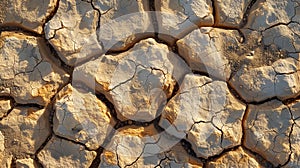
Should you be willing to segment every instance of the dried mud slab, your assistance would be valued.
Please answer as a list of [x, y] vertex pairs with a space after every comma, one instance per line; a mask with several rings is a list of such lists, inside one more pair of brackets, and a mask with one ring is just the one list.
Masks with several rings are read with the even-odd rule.
[[28, 168], [34, 168], [38, 167], [38, 164], [32, 159], [19, 159], [17, 160], [16, 161], [16, 167], [19, 168], [23, 168], [21, 167]]
[[300, 88], [299, 83], [300, 79], [299, 66], [299, 62], [292, 58], [285, 59], [281, 59], [275, 62], [274, 62], [272, 66], [265, 66], [257, 68], [252, 68], [252, 69], [244, 67], [237, 72], [232, 78], [229, 82], [233, 88], [237, 91], [242, 98], [248, 102], [258, 102], [262, 101], [276, 97], [282, 100], [284, 100], [297, 97], [300, 93]]
[[187, 33], [198, 27], [196, 26], [212, 26], [214, 23], [212, 2], [209, 0], [200, 0], [188, 1], [180, 0], [176, 1], [166, 0], [155, 0], [155, 5], [156, 13], [154, 14], [156, 18], [158, 33], [159, 33], [158, 37], [166, 41], [172, 45], [176, 39], [180, 39], [184, 37]]
[[67, 74], [50, 60], [47, 57], [49, 53], [43, 49], [43, 45], [38, 38], [21, 34], [7, 33], [1, 33], [0, 64], [0, 96], [10, 96], [14, 98], [17, 103], [25, 104], [30, 103], [45, 105], [49, 103], [51, 98], [56, 94], [57, 90], [68, 81], [69, 75]]
[[70, 85], [66, 85], [57, 95], [54, 105], [55, 112], [53, 121], [54, 127], [53, 126], [54, 133], [58, 135], [77, 142], [83, 143], [87, 147], [92, 150], [98, 149], [103, 142], [105, 138], [110, 132], [114, 124], [111, 121], [111, 116], [109, 110], [104, 103], [97, 99], [97, 98], [91, 91], [80, 90], [80, 88], [74, 88]]
[[284, 1], [276, 0], [258, 0], [253, 7], [253, 8], [249, 14], [248, 18], [248, 22], [245, 28], [249, 28], [254, 30], [261, 31], [279, 24], [283, 24], [282, 25], [290, 23], [292, 21], [298, 21], [299, 19], [299, 12], [298, 14], [299, 8], [299, 1], [297, 0], [288, 0]]
[[116, 109], [119, 113], [118, 118], [122, 120], [130, 119], [143, 122], [153, 120], [160, 115], [160, 109], [172, 95], [177, 83], [180, 83], [186, 73], [190, 72], [189, 68], [179, 56], [171, 51], [169, 49], [166, 45], [157, 43], [154, 39], [147, 39], [139, 42], [131, 49], [123, 53], [116, 55], [106, 55], [76, 68], [74, 72], [75, 75], [73, 79], [83, 82], [101, 92], [107, 96], [115, 106]]
[[300, 102], [298, 99], [297, 101], [293, 103], [288, 106], [291, 112], [294, 123], [292, 129], [290, 136], [291, 154], [289, 161], [284, 167], [296, 167], [300, 165], [300, 153], [299, 149], [300, 139]]
[[220, 157], [214, 160], [215, 161], [208, 162], [207, 167], [210, 168], [214, 168], [233, 167], [242, 167], [255, 168], [264, 167], [264, 165], [260, 164], [259, 160], [258, 162], [255, 156], [246, 150], [245, 151], [242, 147], [238, 147], [236, 150], [230, 151], [226, 153]]
[[20, 25], [20, 26], [30, 30], [35, 31], [38, 33], [42, 33], [43, 31], [43, 26], [47, 19], [54, 11], [58, 0], [43, 0], [42, 2], [38, 0], [26, 0], [18, 1], [8, 0], [4, 0], [6, 1], [1, 1], [0, 8], [0, 26]]
[[[119, 0], [117, 1], [104, 1], [100, 0], [89, 2], [90, 1], [72, 0], [61, 0], [57, 11], [54, 16], [45, 26], [45, 31], [46, 37], [56, 50], [57, 50], [60, 57], [66, 64], [73, 66], [79, 63], [87, 60], [94, 56], [98, 56], [110, 49], [115, 50], [122, 50], [126, 49], [128, 45], [134, 43], [136, 39], [148, 36], [148, 32], [154, 34], [150, 20], [150, 16], [142, 11], [148, 10], [143, 1], [130, 0], [129, 2], [125, 3]], [[145, 34], [140, 37], [136, 37], [137, 33]]]
[[[266, 30], [262, 34], [264, 38], [263, 39], [263, 43], [266, 45], [275, 45], [279, 48], [288, 52], [289, 53], [299, 53], [300, 49], [300, 37], [299, 39], [300, 31], [300, 25], [297, 23], [290, 23], [286, 25], [279, 25]], [[299, 59], [299, 57], [296, 57], [296, 59]]]
[[243, 24], [245, 18], [244, 17], [245, 13], [246, 13], [248, 8], [251, 3], [251, 0], [225, 0], [227, 1], [219, 0], [214, 0], [214, 3], [216, 12], [215, 25], [220, 26], [231, 27], [236, 28]]
[[280, 101], [275, 100], [259, 105], [249, 105], [249, 110], [246, 116], [246, 119], [244, 124], [245, 132], [245, 140], [244, 145], [249, 149], [258, 153], [266, 159], [276, 166], [283, 165], [289, 160], [289, 156], [291, 153], [290, 145], [291, 137], [291, 133], [293, 130], [293, 123], [292, 115], [288, 107], [283, 105]]
[[10, 112], [8, 111], [11, 110], [11, 100], [7, 100], [3, 99], [5, 100], [0, 100], [0, 118], [2, 118], [8, 114], [6, 113]]
[[228, 31], [224, 31], [224, 30], [207, 27], [208, 28], [203, 28], [197, 29], [193, 31], [183, 38], [177, 41], [178, 49], [179, 54], [184, 58], [192, 70], [207, 73], [211, 77], [216, 77], [220, 79], [225, 81], [225, 80], [229, 79], [231, 72], [231, 68], [229, 63], [229, 59], [228, 55], [223, 48], [225, 43], [232, 42], [239, 46], [238, 38], [240, 37], [238, 32], [233, 30]]
[[37, 156], [41, 163], [43, 167], [48, 168], [55, 167], [59, 168], [68, 167], [79, 167], [86, 168], [90, 166], [92, 162], [92, 161], [96, 156], [96, 152], [94, 151], [89, 151], [84, 148], [84, 146], [77, 144], [55, 137], [53, 137], [47, 144], [44, 148], [44, 149], [39, 152]]
[[11, 111], [7, 117], [0, 121], [0, 129], [3, 135], [4, 143], [5, 147], [0, 152], [4, 155], [0, 158], [0, 162], [4, 165], [5, 160], [10, 157], [19, 158], [25, 158], [31, 155], [34, 155], [47, 138], [51, 133], [50, 127], [48, 122], [49, 112], [44, 109], [39, 109], [32, 107], [24, 108], [26, 107], [16, 107]]
[[160, 126], [165, 129], [167, 133], [179, 138], [185, 138], [187, 135], [187, 140], [192, 144], [192, 148], [199, 157], [207, 158], [221, 153], [224, 149], [233, 147], [238, 145], [241, 143], [242, 133], [242, 128], [241, 124], [243, 115], [246, 107], [230, 93], [225, 82], [218, 81], [214, 81], [209, 78], [202, 76], [189, 74], [186, 75], [180, 88], [180, 92], [173, 98], [168, 103], [162, 114], [162, 117], [159, 123]]
[[191, 166], [202, 167], [202, 163], [194, 159], [185, 152], [182, 146], [178, 144], [179, 140], [171, 137], [164, 133], [160, 134], [156, 131], [152, 124], [147, 127], [134, 128], [136, 127], [130, 128], [128, 127], [120, 130], [113, 136], [110, 142], [101, 155], [101, 159], [100, 163], [99, 168], [106, 167], [158, 167], [156, 166], [165, 167], [180, 167]]

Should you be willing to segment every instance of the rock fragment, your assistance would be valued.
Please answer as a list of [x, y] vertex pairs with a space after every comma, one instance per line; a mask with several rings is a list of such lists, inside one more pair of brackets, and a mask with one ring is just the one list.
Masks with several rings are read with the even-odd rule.
[[258, 0], [253, 7], [253, 8], [248, 17], [248, 23], [245, 28], [255, 29], [254, 30], [262, 31], [272, 26], [279, 24], [287, 24], [291, 22], [292, 20], [296, 20], [300, 16], [295, 15], [298, 7], [299, 2], [292, 0], [281, 1], [273, 0]]
[[[231, 71], [228, 60], [225, 53], [223, 51], [223, 45], [229, 40], [233, 40], [239, 37], [238, 32], [234, 31], [226, 32], [219, 29], [204, 28], [200, 28], [195, 30], [183, 38], [177, 41], [178, 49], [179, 54], [184, 58], [191, 68], [193, 70], [203, 72], [208, 74], [209, 76], [216, 77], [222, 80], [226, 80], [229, 78]], [[222, 38], [224, 32], [226, 36], [233, 37], [231, 38]], [[226, 42], [223, 41], [226, 40]]]
[[[174, 167], [197, 167], [202, 168], [203, 166], [202, 162], [196, 159], [189, 155], [181, 145], [182, 144], [177, 144], [174, 146], [169, 150], [165, 152], [160, 154], [160, 155], [164, 156], [164, 160], [161, 160], [160, 166], [163, 167], [173, 168]], [[162, 155], [163, 154], [165, 155]]]
[[136, 127], [131, 127], [123, 128], [117, 132], [112, 138], [112, 140], [105, 149], [101, 156], [101, 160], [99, 168], [108, 167], [144, 167], [149, 168], [159, 166], [164, 167], [197, 166], [201, 167], [202, 163], [193, 159], [187, 154], [179, 142], [180, 140], [170, 136], [164, 133], [158, 133], [152, 125], [138, 128]]
[[[110, 142], [101, 155], [101, 162], [98, 168], [107, 167], [124, 167], [133, 165], [141, 157], [143, 157], [145, 150], [144, 150], [146, 145], [149, 144], [149, 145], [157, 143], [159, 137], [154, 135], [158, 134], [153, 125], [148, 127], [132, 128], [124, 128], [120, 131], [118, 130], [112, 138]], [[143, 165], [138, 165], [143, 167]], [[151, 150], [155, 150], [155, 148]]]
[[245, 136], [245, 140], [244, 145], [249, 149], [256, 152], [276, 166], [285, 164], [288, 160], [289, 156], [291, 152], [289, 147], [290, 133], [292, 129], [293, 122], [291, 114], [287, 106], [283, 105], [279, 100], [273, 100], [260, 105], [249, 105], [249, 110], [246, 116], [246, 119], [244, 125]]
[[98, 40], [103, 46], [105, 51], [109, 50], [112, 51], [122, 51], [127, 49], [139, 40], [144, 39], [147, 37], [154, 37], [154, 24], [152, 19], [152, 15], [149, 8], [149, 1], [145, 0], [136, 0], [120, 1], [122, 0], [110, 1], [96, 0], [92, 2], [94, 4], [95, 8], [99, 10], [101, 14], [100, 23], [100, 29], [98, 29]]
[[58, 137], [52, 137], [51, 139], [44, 148], [44, 149], [39, 152], [37, 156], [43, 166], [47, 168], [55, 167], [59, 168], [68, 167], [78, 167], [87, 168], [89, 167], [96, 156], [96, 152], [92, 151], [89, 151], [85, 150], [84, 146], [78, 145], [80, 144], [75, 144], [69, 141], [57, 138]]
[[272, 66], [274, 69], [276, 73], [281, 74], [291, 74], [296, 72], [300, 70], [300, 62], [294, 58], [290, 57], [289, 58], [281, 59], [278, 60], [272, 64]]
[[248, 102], [258, 102], [266, 100], [275, 97], [284, 100], [297, 97], [300, 93], [300, 87], [298, 84], [300, 80], [299, 67], [299, 62], [290, 57], [285, 59], [281, 59], [275, 62], [274, 62], [272, 66], [265, 66], [257, 68], [246, 68], [245, 66], [238, 71], [231, 79], [229, 82], [232, 87], [237, 91], [242, 98]]
[[4, 152], [8, 154], [12, 154], [15, 158], [23, 157], [27, 154], [33, 155], [39, 148], [44, 142], [50, 134], [50, 129], [48, 117], [48, 112], [43, 109], [39, 109], [31, 107], [27, 108], [23, 107], [16, 107], [10, 112], [11, 113], [0, 122], [0, 128], [2, 133], [5, 137], [5, 147]]
[[216, 25], [221, 26], [234, 27], [232, 28], [238, 27], [244, 22], [243, 17], [251, 1], [252, 0], [227, 0], [225, 1], [221, 0], [218, 0], [214, 1], [216, 13], [217, 13], [217, 18], [215, 18]]
[[184, 138], [187, 134], [187, 140], [191, 143], [193, 148], [197, 155], [197, 156], [207, 158], [220, 153], [225, 149], [241, 144], [242, 130], [241, 122], [245, 109], [245, 105], [235, 99], [229, 91], [225, 82], [219, 81], [213, 81], [212, 79], [202, 76], [191, 74], [186, 75], [182, 84], [180, 87], [180, 92], [173, 98], [169, 101], [163, 112], [159, 125], [166, 130], [169, 134], [179, 138]]
[[279, 25], [271, 28], [264, 31], [262, 35], [264, 36], [263, 41], [264, 45], [276, 45], [279, 49], [287, 51], [289, 53], [291, 53], [300, 52], [300, 40], [299, 36], [300, 32], [300, 25], [297, 23], [291, 23], [287, 25]]
[[11, 100], [1, 100], [0, 98], [0, 118], [1, 118], [7, 115], [7, 113], [11, 108]]
[[111, 2], [99, 0], [90, 2], [78, 0], [60, 0], [58, 11], [50, 21], [45, 26], [46, 37], [58, 52], [59, 55], [66, 64], [73, 66], [89, 59], [94, 56], [98, 56], [104, 53], [112, 47], [116, 50], [124, 50], [129, 45], [136, 41], [135, 34], [149, 32], [153, 35], [153, 28], [151, 32], [150, 17], [144, 12], [143, 3], [145, 2], [131, 0], [127, 2], [119, 1], [111, 1]]
[[291, 111], [292, 116], [294, 121], [294, 123], [291, 134], [290, 135], [291, 151], [292, 151], [290, 159], [286, 166], [284, 166], [285, 168], [292, 167], [296, 167], [300, 165], [300, 150], [299, 152], [300, 144], [299, 146], [300, 142], [300, 101], [298, 100], [297, 99], [295, 103], [289, 104], [289, 108]]
[[208, 162], [207, 167], [210, 168], [214, 168], [233, 167], [247, 167], [252, 168], [265, 167], [259, 163], [256, 159], [254, 155], [245, 150], [241, 147], [240, 147], [236, 150], [227, 152], [220, 157], [214, 160], [215, 161]]
[[240, 96], [248, 102], [253, 102], [253, 101], [257, 102], [271, 98], [276, 96], [275, 93], [275, 84], [274, 84], [276, 73], [272, 67], [270, 66], [267, 66], [263, 67], [255, 68], [247, 70], [246, 68], [244, 68], [240, 69], [233, 77], [229, 82], [232, 86], [239, 94]]
[[5, 141], [4, 143], [5, 138], [1, 132], [0, 130], [0, 150], [1, 154], [5, 149], [5, 145], [4, 147]]
[[292, 151], [290, 160], [289, 161], [285, 167], [296, 167], [300, 165], [300, 154], [299, 150], [300, 138], [300, 119], [296, 120], [294, 125], [293, 130], [290, 136], [291, 144]]
[[12, 159], [12, 155], [10, 155], [6, 153], [5, 152], [5, 138], [3, 134], [2, 134], [0, 130], [0, 165], [4, 168], [10, 168], [11, 166]]
[[48, 53], [40, 48], [42, 44], [38, 40], [40, 39], [30, 36], [26, 36], [22, 34], [12, 33], [2, 33], [1, 35], [0, 64], [0, 96], [4, 95], [5, 96], [9, 95], [13, 97], [17, 103], [23, 104], [32, 103], [41, 105], [45, 105], [49, 103], [51, 98], [63, 84], [67, 82], [69, 76], [64, 71], [60, 69], [51, 61], [44, 56]]
[[34, 160], [32, 159], [19, 159], [17, 160], [16, 161], [16, 168], [36, 168], [38, 167]]
[[54, 106], [55, 113], [54, 118], [54, 127], [53, 127], [55, 134], [59, 135], [66, 138], [85, 144], [89, 149], [94, 150], [98, 149], [103, 142], [105, 138], [110, 132], [113, 127], [109, 110], [104, 103], [97, 98], [94, 93], [90, 91], [80, 90], [80, 88], [73, 88], [70, 84], [65, 87], [57, 94], [56, 99]]
[[2, 1], [0, 7], [0, 25], [6, 26], [7, 25], [19, 25], [26, 28], [37, 32], [38, 33], [42, 33], [43, 29], [43, 25], [46, 20], [54, 11], [56, 4], [58, 0], [45, 0], [41, 4], [39, 0], [25, 0], [21, 1], [5, 0], [7, 1]]
[[61, 0], [57, 11], [54, 16], [45, 26], [45, 33], [46, 37], [56, 50], [61, 58], [64, 62], [70, 65], [74, 65], [76, 61], [89, 58], [93, 53], [98, 54], [102, 49], [97, 40], [96, 30], [99, 14], [96, 10], [94, 10], [90, 2], [83, 1], [79, 0]]
[[[141, 41], [128, 51], [114, 56], [106, 55], [92, 62], [90, 62], [76, 68], [74, 72], [77, 75], [72, 79], [81, 81], [100, 91], [106, 95], [109, 100], [114, 104], [116, 109], [119, 113], [118, 118], [122, 120], [131, 119], [139, 121], [150, 121], [156, 118], [160, 113], [160, 109], [166, 102], [168, 98], [170, 98], [177, 83], [181, 83], [183, 76], [191, 70], [188, 67], [180, 57], [174, 53], [170, 51], [166, 45], [157, 43], [154, 39], [147, 39]], [[90, 81], [96, 81], [94, 83]]]
[[181, 0], [177, 1], [165, 0], [155, 0], [155, 8], [157, 11], [155, 14], [157, 19], [159, 38], [163, 39], [171, 44], [175, 42], [176, 39], [180, 39], [186, 34], [199, 26], [212, 26], [214, 23], [212, 2], [208, 0], [203, 0], [185, 1]]

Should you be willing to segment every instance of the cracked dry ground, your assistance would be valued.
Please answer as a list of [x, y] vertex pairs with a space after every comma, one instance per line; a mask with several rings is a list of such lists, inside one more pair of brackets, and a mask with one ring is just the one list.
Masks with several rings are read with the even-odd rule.
[[90, 167], [94, 168], [111, 167], [221, 167], [254, 167], [277, 167], [300, 168], [300, 0], [294, 0], [111, 0], [1, 0], [0, 5], [0, 163], [0, 168], [17, 167], [23, 168], [51, 167]]

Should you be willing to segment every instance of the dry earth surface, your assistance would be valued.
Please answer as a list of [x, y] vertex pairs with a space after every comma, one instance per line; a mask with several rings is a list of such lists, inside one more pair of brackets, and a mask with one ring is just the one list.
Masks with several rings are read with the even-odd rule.
[[0, 168], [7, 168], [64, 168], [147, 167], [193, 167], [246, 168], [275, 167], [300, 168], [300, 10], [300, 0], [16, 0], [0, 0]]

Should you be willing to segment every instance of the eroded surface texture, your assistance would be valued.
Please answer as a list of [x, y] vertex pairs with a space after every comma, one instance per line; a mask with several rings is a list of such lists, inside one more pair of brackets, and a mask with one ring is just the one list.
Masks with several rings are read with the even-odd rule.
[[42, 2], [38, 0], [24, 0], [20, 1], [6, 0], [7, 1], [2, 1], [0, 7], [1, 12], [0, 13], [0, 26], [12, 25], [16, 24], [32, 30], [37, 32], [38, 33], [42, 33], [43, 29], [44, 22], [48, 19], [55, 10], [58, 0], [42, 0]]
[[7, 0], [0, 2], [0, 168], [51, 168], [55, 167], [82, 168], [106, 168], [133, 167], [138, 168], [221, 167], [240, 167], [263, 168], [275, 167], [296, 168], [300, 167], [300, 35], [300, 0], [121, 0]]
[[42, 43], [39, 43], [38, 38], [27, 36], [20, 34], [2, 33], [0, 39], [1, 37], [0, 60], [0, 80], [1, 78], [0, 87], [0, 96], [10, 96], [14, 98], [17, 103], [25, 104], [28, 103], [35, 103], [41, 105], [47, 105], [50, 101], [51, 97], [53, 97], [62, 85], [68, 81], [69, 74], [67, 74], [56, 65], [53, 65], [53, 62], [46, 58], [47, 54], [47, 51], [42, 50]]
[[58, 168], [67, 167], [89, 167], [89, 166], [96, 155], [96, 152], [92, 151], [88, 151], [81, 145], [72, 143], [72, 142], [64, 140], [59, 138], [53, 137], [48, 143], [45, 147], [38, 155], [38, 157], [44, 167], [50, 168], [51, 167], [60, 167]]
[[185, 77], [179, 93], [174, 98], [170, 100], [162, 114], [162, 118], [159, 124], [163, 128], [170, 134], [180, 138], [187, 136], [187, 140], [191, 143], [194, 150], [198, 156], [206, 158], [221, 153], [225, 149], [241, 144], [242, 131], [241, 122], [245, 110], [245, 106], [233, 97], [227, 88], [226, 83], [219, 81], [214, 81], [206, 77], [189, 74], [185, 76]]
[[134, 39], [143, 37], [136, 37], [136, 33], [145, 33], [154, 34], [154, 32], [150, 22], [150, 16], [143, 12], [143, 11], [147, 10], [147, 6], [144, 6], [145, 1], [137, 1], [131, 0], [125, 3], [119, 0], [115, 1], [107, 1], [99, 0], [95, 1], [67, 0], [61, 0], [59, 4], [58, 10], [54, 16], [45, 26], [46, 37], [58, 52], [59, 55], [63, 61], [70, 65], [74, 65], [86, 60], [91, 57], [96, 56], [112, 48], [114, 50], [122, 50], [134, 42]]
[[[89, 62], [75, 69], [76, 75], [74, 79], [81, 80], [89, 85], [94, 85], [96, 90], [103, 91], [107, 96], [112, 101], [120, 115], [120, 119], [125, 118], [140, 121], [150, 121], [155, 119], [160, 113], [161, 108], [165, 105], [167, 100], [171, 97], [176, 85], [181, 82], [184, 75], [191, 71], [185, 63], [178, 55], [169, 50], [167, 46], [163, 44], [158, 44], [155, 40], [150, 38], [139, 42], [130, 50], [121, 54], [113, 56], [109, 55], [106, 55], [92, 62]], [[90, 82], [95, 79], [95, 83]]]
[[240, 147], [233, 151], [230, 151], [226, 153], [222, 156], [215, 160], [208, 163], [207, 166], [209, 168], [213, 168], [232, 167], [246, 167], [253, 168], [264, 167], [264, 165], [261, 165], [255, 156], [256, 155], [254, 155]]
[[1, 157], [1, 162], [3, 163], [7, 157], [11, 157], [11, 156], [19, 158], [23, 158], [29, 155], [34, 155], [50, 134], [52, 132], [49, 128], [49, 124], [48, 120], [49, 114], [46, 110], [42, 109], [41, 110], [32, 107], [28, 108], [22, 107], [17, 107], [12, 110], [8, 116], [3, 119], [0, 123], [1, 132], [3, 137], [0, 139], [4, 140], [4, 148], [1, 149], [1, 153], [3, 153], [3, 157]]
[[[102, 162], [98, 168], [107, 167], [160, 167], [182, 167], [191, 166], [202, 167], [202, 162], [198, 161], [194, 159], [186, 153], [181, 145], [177, 143], [176, 139], [173, 138], [164, 133], [158, 134], [152, 124], [150, 126], [143, 128], [126, 128], [122, 129], [114, 135], [110, 143], [104, 151], [100, 157]], [[170, 146], [166, 148], [162, 148], [165, 143], [169, 143]]]
[[68, 85], [60, 91], [57, 95], [55, 105], [54, 103], [55, 112], [54, 121], [54, 125], [53, 129], [56, 134], [72, 140], [80, 142], [86, 145], [88, 148], [96, 150], [103, 142], [108, 132], [110, 132], [112, 125], [110, 125], [111, 116], [110, 115], [109, 110], [104, 103], [97, 99], [97, 97], [92, 93], [88, 91], [82, 90], [78, 90], [81, 88], [74, 88], [70, 85]]
[[208, 0], [200, 0], [188, 1], [180, 0], [176, 1], [168, 0], [155, 0], [155, 7], [157, 11], [155, 14], [157, 18], [158, 26], [159, 38], [163, 39], [170, 43], [174, 43], [175, 39], [180, 39], [190, 31], [194, 29], [198, 26], [212, 26], [214, 23], [212, 1]]
[[250, 105], [248, 113], [246, 117], [246, 122], [244, 123], [245, 129], [245, 141], [244, 143], [246, 147], [255, 151], [259, 153], [276, 166], [285, 164], [288, 160], [290, 152], [291, 154], [289, 143], [290, 138], [290, 134], [292, 130], [293, 122], [291, 114], [288, 108], [280, 102], [276, 100], [271, 101], [260, 105]]

